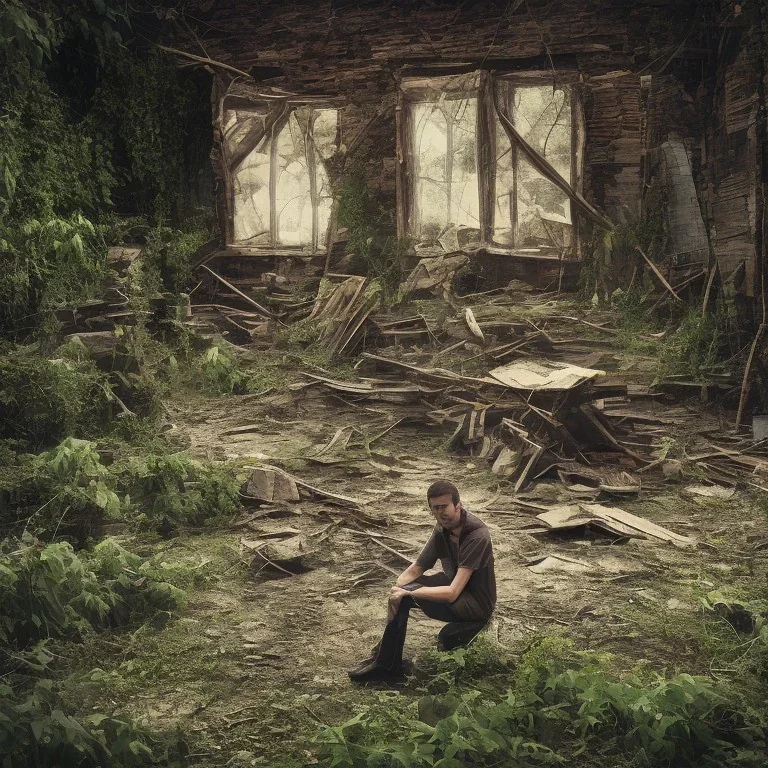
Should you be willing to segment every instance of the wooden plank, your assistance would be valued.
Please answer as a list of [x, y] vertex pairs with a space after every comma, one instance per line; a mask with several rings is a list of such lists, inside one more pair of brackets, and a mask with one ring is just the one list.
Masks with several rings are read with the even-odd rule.
[[222, 277], [212, 270], [206, 265], [201, 265], [200, 268], [205, 270], [213, 276], [213, 277], [257, 309], [264, 315], [274, 320], [275, 316], [274, 313], [262, 306], [246, 294], [241, 291]]
[[635, 248], [644, 259], [656, 277], [665, 289], [667, 291], [678, 301], [682, 302], [683, 301], [659, 270], [639, 246], [636, 245]]

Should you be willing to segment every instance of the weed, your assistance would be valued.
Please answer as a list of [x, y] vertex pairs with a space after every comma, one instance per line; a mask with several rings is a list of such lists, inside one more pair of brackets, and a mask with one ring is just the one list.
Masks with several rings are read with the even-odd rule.
[[241, 367], [238, 362], [227, 350], [214, 344], [194, 361], [194, 367], [200, 374], [210, 390], [221, 393], [232, 394], [242, 394], [248, 391], [248, 375]]
[[16, 768], [35, 768], [48, 765], [75, 766], [82, 768], [136, 768], [140, 766], [178, 765], [175, 759], [178, 755], [175, 745], [157, 739], [145, 729], [124, 718], [94, 714], [78, 719], [67, 714], [64, 705], [54, 691], [52, 681], [44, 677], [31, 685], [25, 680], [14, 679], [0, 685], [0, 752], [4, 758], [4, 765]]
[[4, 540], [0, 557], [0, 603], [3, 619], [0, 625], [0, 642], [19, 650], [47, 637], [78, 637], [92, 627], [122, 626], [160, 610], [166, 611], [177, 607], [184, 594], [170, 584], [150, 578], [142, 572], [142, 560], [108, 539], [100, 543], [90, 555], [78, 556], [67, 542], [44, 545], [27, 535], [22, 541]]
[[142, 277], [144, 290], [148, 293], [163, 290], [178, 294], [189, 289], [191, 285], [191, 268], [190, 255], [211, 236], [204, 228], [187, 232], [163, 226], [159, 226], [149, 230], [146, 236], [146, 244], [142, 257]]
[[56, 442], [71, 433], [83, 437], [94, 433], [107, 422], [111, 411], [110, 401], [111, 391], [105, 376], [98, 371], [92, 363], [42, 359], [36, 355], [36, 348], [19, 348], [8, 354], [0, 356], [0, 438], [9, 438], [21, 441], [20, 445], [36, 450]]
[[402, 259], [411, 248], [411, 241], [395, 237], [395, 227], [390, 215], [383, 214], [368, 186], [363, 169], [354, 165], [336, 186], [335, 195], [338, 202], [338, 223], [347, 229], [347, 252], [353, 255], [353, 264], [371, 277], [380, 279], [388, 294], [394, 294], [402, 276]]
[[702, 313], [700, 306], [694, 305], [687, 309], [675, 331], [666, 337], [660, 349], [657, 380], [676, 375], [685, 375], [699, 381], [717, 362], [723, 339], [719, 317]]
[[[667, 679], [646, 669], [639, 675], [616, 676], [610, 655], [578, 651], [566, 636], [542, 636], [526, 650], [514, 675], [512, 688], [504, 694], [498, 687], [489, 692], [457, 684], [440, 696], [424, 696], [418, 703], [418, 719], [409, 708], [401, 708], [383, 731], [380, 708], [370, 708], [338, 727], [325, 729], [319, 736], [322, 764], [355, 767], [367, 765], [420, 766], [486, 766], [508, 764], [522, 767], [575, 762], [611, 755], [614, 764], [627, 764], [632, 756], [643, 755], [644, 765], [713, 766], [727, 765], [756, 767], [763, 764], [764, 719], [749, 710], [741, 710], [706, 679], [683, 674]], [[470, 650], [443, 656], [442, 661], [462, 670], [473, 654]], [[486, 657], [486, 667], [493, 664], [492, 657]]]
[[160, 530], [168, 534], [182, 526], [210, 525], [234, 514], [241, 508], [238, 493], [242, 480], [234, 471], [204, 464], [181, 454], [165, 455], [131, 456], [114, 469], [119, 475], [121, 487], [127, 492], [125, 501], [127, 520], [139, 530]]

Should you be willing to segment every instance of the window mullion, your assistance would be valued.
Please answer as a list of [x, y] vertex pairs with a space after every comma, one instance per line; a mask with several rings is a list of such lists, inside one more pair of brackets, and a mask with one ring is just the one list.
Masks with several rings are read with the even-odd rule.
[[269, 184], [270, 222], [270, 243], [272, 247], [277, 247], [279, 240], [279, 225], [277, 207], [278, 160], [278, 137], [281, 126], [276, 133], [275, 128], [279, 126], [276, 122], [272, 129], [272, 134], [270, 138], [270, 167]]
[[312, 238], [311, 251], [313, 255], [316, 251], [319, 234], [317, 181], [317, 166], [313, 136], [313, 130], [315, 115], [314, 109], [310, 109], [307, 125], [307, 132], [305, 138], [305, 148], [310, 187], [310, 199], [312, 210]]
[[[511, 141], [510, 149], [512, 172], [512, 186], [509, 203], [510, 209], [511, 244], [512, 248], [517, 247], [518, 215], [518, 195], [519, 155], [517, 145]], [[515, 95], [515, 89], [511, 86], [508, 88], [506, 110], [513, 125], [515, 121], [514, 107]]]
[[482, 71], [480, 77], [476, 117], [476, 163], [478, 179], [480, 238], [481, 243], [489, 243], [493, 241], [495, 209], [496, 175], [496, 158], [497, 152], [495, 132], [495, 109], [493, 103], [493, 94], [491, 90], [495, 86], [487, 71]]

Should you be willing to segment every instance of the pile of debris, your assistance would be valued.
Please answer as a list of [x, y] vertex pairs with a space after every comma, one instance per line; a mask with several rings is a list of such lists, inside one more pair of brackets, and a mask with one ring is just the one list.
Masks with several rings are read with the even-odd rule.
[[618, 495], [638, 492], [641, 483], [625, 471], [612, 472], [610, 477], [593, 469], [591, 465], [609, 462], [623, 471], [645, 466], [653, 460], [635, 451], [638, 438], [625, 419], [613, 419], [602, 411], [607, 401], [626, 401], [627, 384], [607, 380], [604, 372], [546, 360], [520, 360], [492, 370], [483, 378], [463, 376], [441, 368], [422, 368], [364, 352], [362, 357], [377, 368], [396, 372], [397, 378], [364, 379], [358, 382], [348, 382], [310, 375], [311, 385], [321, 386], [346, 402], [376, 401], [376, 410], [391, 408], [393, 415], [423, 424], [452, 426], [451, 446], [487, 461], [496, 475], [510, 479], [516, 492], [530, 481], [549, 473], [559, 472], [562, 480], [602, 487]]

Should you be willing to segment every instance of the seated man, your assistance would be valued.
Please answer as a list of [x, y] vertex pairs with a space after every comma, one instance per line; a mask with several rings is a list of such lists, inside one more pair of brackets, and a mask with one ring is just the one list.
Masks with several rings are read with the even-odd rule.
[[[450, 623], [439, 633], [438, 644], [445, 651], [466, 644], [485, 626], [495, 608], [496, 592], [493, 552], [489, 529], [481, 520], [463, 508], [457, 488], [447, 480], [432, 483], [427, 492], [428, 505], [437, 522], [430, 538], [416, 561], [399, 576], [390, 594], [388, 606], [388, 622], [381, 641], [370, 658], [348, 673], [353, 682], [366, 682], [403, 676], [403, 651], [410, 607], [416, 606], [431, 618]], [[439, 559], [444, 572], [431, 576], [422, 575]]]

